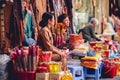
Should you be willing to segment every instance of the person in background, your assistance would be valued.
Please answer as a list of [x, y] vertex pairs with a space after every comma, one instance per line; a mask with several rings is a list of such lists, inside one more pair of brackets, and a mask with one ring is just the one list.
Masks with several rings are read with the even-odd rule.
[[112, 35], [116, 34], [114, 30], [114, 29], [110, 23], [107, 22], [103, 24], [103, 35]]
[[107, 20], [108, 23], [110, 23], [116, 33], [116, 28], [114, 23], [115, 23], [112, 17], [110, 15]]
[[41, 48], [42, 50], [47, 51], [52, 51], [53, 52], [52, 56], [52, 60], [54, 61], [58, 61], [61, 60], [63, 64], [63, 70], [66, 70], [66, 56], [65, 52], [59, 49], [53, 45], [53, 38], [51, 30], [52, 27], [54, 27], [54, 24], [55, 22], [53, 14], [49, 13], [50, 12], [46, 12], [42, 15], [42, 19], [39, 24], [39, 25], [41, 28], [38, 34], [38, 38], [37, 43]]
[[96, 37], [95, 32], [95, 26], [96, 28], [98, 24], [98, 20], [96, 18], [92, 18], [88, 24], [82, 29], [82, 33], [83, 39], [86, 41], [84, 42], [91, 41], [102, 41], [100, 39]]
[[111, 17], [113, 18], [115, 26], [116, 26], [116, 31], [118, 32], [114, 35], [112, 35], [112, 40], [117, 41], [119, 44], [120, 42], [120, 20], [119, 16], [115, 16], [113, 13]]
[[114, 24], [117, 30], [118, 27], [120, 27], [120, 18], [119, 17], [114, 15], [113, 13], [111, 16], [114, 21]]
[[117, 33], [114, 35], [112, 35], [111, 39], [118, 42], [120, 45], [120, 27], [117, 27]]
[[67, 14], [62, 14], [58, 16], [58, 23], [56, 28], [56, 32], [58, 36], [61, 36], [62, 40], [63, 45], [64, 44], [69, 42], [69, 34], [72, 34], [72, 31], [70, 27], [70, 23], [69, 18]]
[[[119, 44], [120, 42], [120, 21], [119, 17], [114, 15], [113, 13], [111, 17], [113, 19], [114, 23], [113, 25], [115, 25], [115, 28], [117, 32], [114, 34], [115, 30], [113, 33], [112, 27], [110, 25], [106, 26], [109, 28], [105, 30], [104, 28], [104, 33], [103, 34], [107, 33], [107, 35], [103, 35], [101, 36], [105, 38], [105, 39], [117, 41]], [[105, 26], [105, 23], [104, 24]], [[110, 29], [110, 27], [111, 27], [111, 28]], [[108, 33], [108, 31], [109, 31], [109, 32]], [[111, 31], [112, 31], [112, 32], [111, 33]], [[111, 34], [112, 34], [112, 35], [111, 36]]]

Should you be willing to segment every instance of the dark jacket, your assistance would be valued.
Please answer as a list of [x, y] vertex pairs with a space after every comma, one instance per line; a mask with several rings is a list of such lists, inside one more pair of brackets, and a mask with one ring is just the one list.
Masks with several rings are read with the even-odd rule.
[[100, 39], [95, 36], [95, 30], [93, 26], [94, 25], [89, 24], [85, 26], [82, 30], [83, 39], [86, 41], [84, 42], [89, 41], [100, 41]]

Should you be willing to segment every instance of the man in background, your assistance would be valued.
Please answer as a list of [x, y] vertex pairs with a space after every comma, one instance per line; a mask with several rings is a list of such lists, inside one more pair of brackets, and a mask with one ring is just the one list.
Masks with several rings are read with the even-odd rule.
[[102, 41], [100, 39], [96, 37], [95, 32], [95, 26], [96, 28], [98, 24], [98, 20], [96, 18], [92, 18], [90, 21], [82, 30], [83, 40], [84, 38], [85, 42], [90, 41]]

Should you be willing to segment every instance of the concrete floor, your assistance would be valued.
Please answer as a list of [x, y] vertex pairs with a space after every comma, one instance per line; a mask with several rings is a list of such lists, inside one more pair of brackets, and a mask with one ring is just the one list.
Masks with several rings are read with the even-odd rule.
[[[117, 76], [113, 78], [102, 78], [99, 80], [120, 80], [120, 76]], [[88, 80], [94, 80], [96, 79], [90, 78], [85, 79]]]
[[120, 76], [117, 76], [113, 78], [103, 78], [99, 80], [120, 80]]

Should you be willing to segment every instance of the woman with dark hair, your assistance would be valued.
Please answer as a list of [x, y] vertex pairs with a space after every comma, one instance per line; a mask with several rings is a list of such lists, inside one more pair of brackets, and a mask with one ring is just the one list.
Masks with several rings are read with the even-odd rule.
[[54, 61], [58, 61], [61, 60], [63, 64], [63, 68], [65, 71], [66, 67], [66, 56], [65, 52], [64, 52], [61, 50], [57, 48], [53, 45], [53, 37], [51, 32], [51, 28], [54, 27], [54, 21], [55, 23], [53, 14], [46, 12], [42, 15], [42, 19], [39, 24], [41, 27], [41, 28], [38, 34], [38, 42], [37, 40], [38, 45], [40, 45], [42, 49], [43, 50], [48, 51], [52, 51], [53, 52], [52, 56], [52, 60]]
[[[62, 15], [58, 16], [58, 23], [56, 29], [57, 36], [60, 37], [59, 40], [59, 42], [56, 43], [60, 43], [57, 45], [61, 45], [67, 42], [68, 42], [69, 38], [69, 34], [73, 33], [72, 32], [70, 27], [69, 26], [70, 23], [69, 18], [67, 14], [60, 14]], [[57, 42], [57, 39], [56, 40]], [[60, 39], [61, 39], [62, 40], [60, 40]]]

